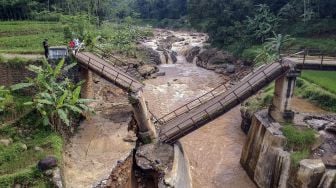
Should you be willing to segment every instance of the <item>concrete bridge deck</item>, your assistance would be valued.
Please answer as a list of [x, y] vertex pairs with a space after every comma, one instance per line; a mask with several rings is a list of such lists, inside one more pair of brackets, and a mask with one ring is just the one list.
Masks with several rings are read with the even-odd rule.
[[144, 85], [121, 69], [108, 62], [108, 61], [102, 58], [101, 58], [94, 54], [89, 52], [78, 52], [77, 54], [73, 54], [80, 64], [82, 66], [100, 75], [118, 86], [122, 89], [128, 92], [132, 92], [135, 93], [141, 89]]

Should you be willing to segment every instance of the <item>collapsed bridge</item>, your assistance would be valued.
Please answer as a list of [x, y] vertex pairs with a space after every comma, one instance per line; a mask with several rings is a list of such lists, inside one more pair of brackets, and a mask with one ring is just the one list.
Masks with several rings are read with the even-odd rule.
[[[295, 86], [296, 78], [301, 70], [313, 70], [336, 71], [336, 57], [329, 54], [325, 54], [311, 50], [305, 50], [283, 58], [280, 62], [276, 62], [259, 67], [231, 88], [226, 88], [224, 83], [215, 89], [222, 88], [221, 92], [217, 93], [211, 91], [204, 95], [210, 95], [211, 97], [205, 101], [200, 100], [200, 97], [193, 100], [160, 118], [154, 118], [154, 122], [151, 121], [153, 115], [149, 111], [142, 93], [142, 89], [144, 85], [128, 72], [129, 68], [123, 69], [110, 62], [109, 58], [105, 58], [106, 54], [101, 56], [88, 52], [79, 52], [73, 55], [81, 65], [81, 66], [98, 74], [130, 94], [134, 100], [131, 101], [139, 128], [140, 134], [143, 138], [156, 137], [156, 132], [153, 123], [158, 124], [159, 128], [157, 136], [160, 142], [168, 143], [172, 143], [205, 125], [235, 107], [270, 83], [276, 80], [275, 89], [275, 94], [270, 112], [271, 116], [276, 120], [281, 121], [292, 118], [293, 114], [291, 110], [291, 100]], [[121, 61], [110, 55], [108, 57]]]

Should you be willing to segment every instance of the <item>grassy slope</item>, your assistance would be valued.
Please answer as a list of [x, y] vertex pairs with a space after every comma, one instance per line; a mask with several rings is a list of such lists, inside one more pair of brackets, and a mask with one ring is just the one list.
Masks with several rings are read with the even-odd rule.
[[335, 85], [336, 77], [336, 73], [331, 71], [332, 72], [320, 71], [304, 71], [302, 74], [302, 78], [303, 78], [320, 86], [327, 90], [336, 94], [336, 83]]
[[[0, 128], [0, 139], [6, 139], [11, 138], [14, 142], [8, 146], [4, 146], [0, 145], [0, 183], [1, 187], [10, 187], [16, 183], [30, 187], [48, 187], [48, 182], [43, 177], [41, 173], [37, 170], [36, 165], [39, 160], [47, 156], [56, 156], [60, 161], [63, 142], [61, 137], [55, 133], [37, 127], [31, 128], [35, 125], [31, 125], [35, 120], [32, 121], [28, 120], [23, 120], [20, 124], [13, 126], [10, 125]], [[41, 147], [43, 151], [36, 151], [34, 147]], [[23, 143], [27, 146], [27, 150], [22, 147]]]
[[59, 45], [63, 44], [64, 39], [63, 38], [63, 29], [61, 23], [55, 22], [44, 22], [17, 21], [13, 22], [0, 22], [0, 53], [43, 53], [42, 42], [45, 38], [49, 40], [49, 45]]

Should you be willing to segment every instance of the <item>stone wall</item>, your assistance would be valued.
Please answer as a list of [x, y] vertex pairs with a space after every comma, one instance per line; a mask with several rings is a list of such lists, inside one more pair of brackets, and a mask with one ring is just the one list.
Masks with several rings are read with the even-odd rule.
[[[26, 69], [26, 66], [28, 66], [28, 62], [27, 64], [19, 64], [21, 65], [16, 64], [4, 63], [0, 63], [0, 85], [8, 86], [26, 81], [26, 78], [29, 77], [33, 77], [34, 75], [33, 73]], [[37, 63], [32, 63], [35, 64]]]
[[284, 150], [286, 139], [282, 134], [281, 125], [273, 120], [268, 114], [267, 109], [256, 113], [253, 117], [251, 127], [249, 131], [247, 140], [243, 148], [240, 163], [247, 172], [249, 176], [255, 183], [260, 188], [309, 188], [335, 188], [336, 184], [335, 180], [336, 176], [336, 170], [326, 169], [326, 168], [321, 159], [307, 159], [300, 161], [299, 167], [291, 164], [291, 160], [290, 153]]

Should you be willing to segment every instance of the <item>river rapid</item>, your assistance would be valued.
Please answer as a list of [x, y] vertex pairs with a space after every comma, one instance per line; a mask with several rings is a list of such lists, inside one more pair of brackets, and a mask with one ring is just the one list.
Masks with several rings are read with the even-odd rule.
[[[255, 187], [254, 183], [251, 181], [239, 163], [241, 151], [246, 138], [240, 129], [241, 115], [238, 107], [237, 107], [203, 127], [185, 137], [181, 140], [190, 163], [193, 183], [194, 188], [251, 188]], [[158, 46], [158, 41], [166, 37], [173, 35], [179, 38], [183, 38], [183, 41], [173, 43], [171, 50], [177, 52], [177, 62], [174, 64], [169, 61], [162, 62], [165, 63], [158, 66], [161, 72], [165, 72], [165, 76], [160, 76], [156, 78], [145, 81], [146, 86], [144, 89], [145, 97], [148, 102], [149, 108], [156, 116], [160, 117], [191, 100], [213, 89], [221, 83], [228, 79], [226, 76], [199, 67], [192, 63], [188, 63], [185, 59], [184, 54], [185, 50], [194, 46], [203, 47], [207, 39], [207, 35], [200, 33], [179, 32], [159, 30], [156, 30], [154, 37], [143, 42], [143, 45], [152, 48], [156, 50]]]

